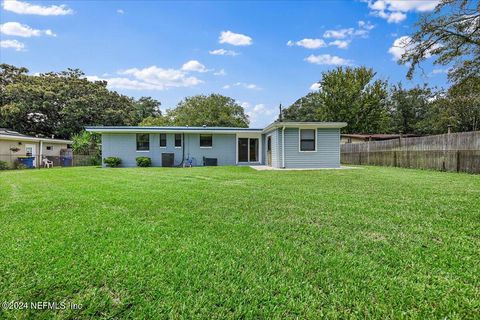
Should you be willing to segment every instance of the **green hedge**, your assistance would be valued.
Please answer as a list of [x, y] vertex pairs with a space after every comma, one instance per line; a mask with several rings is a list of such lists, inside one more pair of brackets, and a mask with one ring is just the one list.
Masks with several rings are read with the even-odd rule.
[[149, 157], [141, 156], [143, 157], [138, 157], [136, 158], [137, 166], [142, 167], [150, 167], [152, 163], [151, 160], [151, 158]]
[[118, 167], [121, 163], [122, 162], [120, 158], [118, 157], [107, 157], [103, 160], [107, 167]]

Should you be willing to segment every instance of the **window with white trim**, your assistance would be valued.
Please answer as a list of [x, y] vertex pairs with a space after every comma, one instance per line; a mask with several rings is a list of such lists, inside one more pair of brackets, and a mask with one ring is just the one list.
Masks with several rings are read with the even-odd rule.
[[206, 148], [214, 146], [213, 145], [213, 138], [212, 134], [200, 134], [200, 147]]
[[182, 134], [175, 134], [175, 147], [180, 148], [178, 147], [182, 147]]
[[300, 151], [316, 151], [316, 142], [315, 129], [300, 129]]
[[161, 133], [160, 135], [160, 139], [159, 146], [162, 147], [166, 147], [167, 145], [167, 137], [166, 133]]
[[149, 134], [139, 133], [140, 134], [136, 134], [136, 143], [137, 151], [149, 151]]

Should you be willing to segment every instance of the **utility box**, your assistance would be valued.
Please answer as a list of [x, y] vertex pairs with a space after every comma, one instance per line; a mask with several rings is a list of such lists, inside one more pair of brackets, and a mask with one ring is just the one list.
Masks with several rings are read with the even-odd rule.
[[203, 162], [204, 162], [203, 165], [206, 166], [216, 166], [218, 165], [218, 161], [217, 158], [208, 158], [204, 157]]
[[162, 167], [173, 167], [174, 163], [174, 153], [162, 153]]

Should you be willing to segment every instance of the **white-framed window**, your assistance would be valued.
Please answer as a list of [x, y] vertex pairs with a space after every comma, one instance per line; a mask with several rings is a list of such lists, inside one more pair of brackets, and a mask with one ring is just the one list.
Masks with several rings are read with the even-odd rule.
[[317, 145], [316, 136], [316, 129], [299, 129], [299, 151], [304, 152], [315, 152], [316, 150], [316, 143]]
[[213, 145], [213, 135], [211, 134], [200, 134], [200, 148], [211, 148]]
[[165, 148], [167, 145], [167, 134], [165, 133], [160, 133], [159, 138], [159, 145], [161, 148]]
[[182, 134], [175, 134], [175, 147], [177, 148], [181, 148], [182, 146]]
[[139, 151], [149, 151], [149, 134], [141, 133], [137, 133], [136, 136], [136, 150]]

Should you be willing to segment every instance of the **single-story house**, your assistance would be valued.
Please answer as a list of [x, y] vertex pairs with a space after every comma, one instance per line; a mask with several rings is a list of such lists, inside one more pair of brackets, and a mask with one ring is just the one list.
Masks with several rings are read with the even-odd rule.
[[418, 137], [420, 135], [412, 134], [341, 134], [341, 144], [356, 143], [362, 143], [370, 141], [380, 141], [397, 139], [404, 138], [414, 137]]
[[29, 163], [34, 167], [40, 167], [42, 164], [42, 159], [46, 158], [54, 162], [54, 165], [60, 165], [60, 158], [62, 154], [71, 153], [71, 147], [72, 141], [52, 138], [42, 138], [25, 135], [15, 131], [9, 130], [4, 128], [0, 128], [0, 161], [5, 161], [11, 165], [12, 165], [20, 159], [31, 158]]
[[277, 168], [331, 168], [340, 167], [340, 130], [347, 123], [329, 122], [275, 122], [264, 128], [204, 127], [150, 127], [128, 126], [106, 126], [86, 127], [87, 131], [100, 133], [102, 137], [102, 158], [113, 156], [122, 159], [122, 166], [129, 167], [136, 166], [136, 158], [140, 156], [150, 157], [154, 166], [181, 166], [189, 163], [194, 166], [213, 165], [265, 165]]

